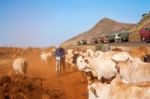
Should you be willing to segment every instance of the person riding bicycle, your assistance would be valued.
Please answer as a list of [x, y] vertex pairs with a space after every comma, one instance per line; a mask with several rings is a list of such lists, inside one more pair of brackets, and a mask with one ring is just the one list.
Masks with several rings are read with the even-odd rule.
[[[56, 62], [56, 70], [58, 73], [58, 69], [59, 71], [64, 73], [65, 71], [65, 52], [64, 47], [63, 49], [60, 45], [56, 50], [55, 52]], [[60, 67], [58, 67], [58, 62], [57, 64], [58, 60], [60, 63]]]

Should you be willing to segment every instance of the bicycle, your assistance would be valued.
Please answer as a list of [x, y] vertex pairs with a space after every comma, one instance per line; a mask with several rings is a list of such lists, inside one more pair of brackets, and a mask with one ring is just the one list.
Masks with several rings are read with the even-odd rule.
[[57, 76], [61, 75], [63, 72], [62, 59], [64, 57], [58, 57], [57, 55], [56, 60], [56, 70]]

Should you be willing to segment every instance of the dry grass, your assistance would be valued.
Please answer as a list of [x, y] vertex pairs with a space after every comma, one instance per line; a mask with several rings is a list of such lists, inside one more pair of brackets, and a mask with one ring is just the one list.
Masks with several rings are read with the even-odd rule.
[[44, 79], [38, 78], [33, 78], [18, 76], [14, 75], [12, 76], [2, 76], [0, 79], [0, 99], [66, 99], [65, 94], [62, 90], [55, 89], [51, 89], [43, 88], [42, 83]]

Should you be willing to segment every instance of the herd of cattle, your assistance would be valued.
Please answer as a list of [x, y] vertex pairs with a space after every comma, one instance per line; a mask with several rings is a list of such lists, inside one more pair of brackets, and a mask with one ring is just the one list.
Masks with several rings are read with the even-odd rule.
[[[76, 66], [83, 76], [82, 81], [88, 80], [88, 98], [91, 99], [150, 99], [150, 63], [146, 62], [144, 62], [142, 58], [150, 53], [150, 50], [144, 47], [140, 47], [135, 50], [127, 52], [117, 48], [118, 49], [113, 49], [105, 52], [99, 51], [93, 51], [92, 49], [80, 50], [69, 49], [67, 54], [66, 57], [66, 62], [71, 63], [71, 66]], [[138, 55], [134, 54], [138, 52]], [[140, 57], [141, 54], [142, 57]]]
[[[88, 98], [91, 99], [150, 99], [150, 63], [148, 62], [144, 62], [143, 60], [144, 58], [148, 58], [150, 57], [145, 57], [143, 56], [148, 56], [150, 54], [150, 50], [145, 47], [141, 47], [136, 49], [128, 51], [123, 51], [123, 49], [115, 48], [117, 49], [111, 49], [105, 52], [99, 51], [95, 51], [92, 49], [67, 49], [66, 54], [65, 60], [66, 62], [66, 67], [70, 66], [72, 70], [77, 68], [81, 73], [83, 78], [82, 77], [82, 82], [88, 81], [88, 87], [87, 85], [88, 91]], [[26, 59], [22, 58], [19, 58], [14, 61], [13, 65], [14, 71], [15, 69], [16, 74], [26, 74], [27, 68], [27, 63]], [[54, 49], [47, 53], [43, 52], [42, 52], [40, 58], [47, 63], [48, 59], [54, 55], [52, 54], [56, 51]]]

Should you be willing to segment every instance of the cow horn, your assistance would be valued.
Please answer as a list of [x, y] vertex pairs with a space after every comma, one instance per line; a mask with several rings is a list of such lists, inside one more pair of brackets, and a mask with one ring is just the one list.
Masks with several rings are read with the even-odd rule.
[[118, 62], [112, 58], [110, 59], [117, 64]]
[[129, 60], [129, 58], [127, 58], [125, 62], [128, 62]]
[[99, 97], [97, 94], [96, 90], [94, 90], [96, 89], [92, 87], [90, 88], [91, 92], [96, 96], [94, 97]]

